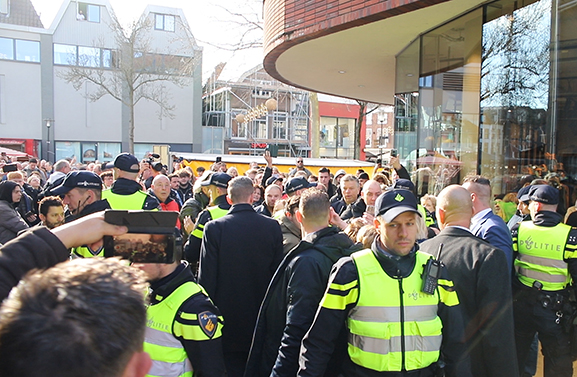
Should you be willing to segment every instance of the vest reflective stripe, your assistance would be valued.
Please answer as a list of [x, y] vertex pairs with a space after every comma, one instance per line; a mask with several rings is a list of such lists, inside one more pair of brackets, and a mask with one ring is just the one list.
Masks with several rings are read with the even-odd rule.
[[536, 280], [543, 284], [543, 290], [552, 291], [564, 290], [571, 280], [566, 262], [564, 261], [565, 247], [571, 227], [561, 223], [553, 227], [546, 227], [538, 226], [531, 222], [526, 221], [520, 223], [518, 231], [517, 244], [518, 255], [514, 263], [519, 281], [530, 288]]
[[[215, 220], [224, 216], [228, 213], [229, 209], [223, 209], [217, 206], [212, 206], [207, 208], [207, 210], [210, 214], [211, 216], [211, 220]], [[203, 235], [203, 231], [205, 224], [197, 224], [196, 228], [193, 231], [191, 235], [196, 237], [202, 239]]]
[[[401, 322], [399, 307], [357, 307], [355, 310], [355, 318], [360, 321], [367, 322], [387, 323], [388, 322]], [[426, 321], [435, 319], [437, 315], [437, 307], [429, 305], [420, 305], [418, 306], [405, 306], [404, 315], [405, 321]]]
[[[402, 303], [399, 290], [399, 280], [392, 279], [385, 273], [371, 250], [368, 249], [352, 254], [358, 273], [360, 292], [356, 307], [351, 311], [347, 320], [349, 331], [349, 340], [348, 351], [352, 361], [361, 366], [378, 371], [390, 371], [413, 370], [425, 368], [438, 360], [442, 341], [442, 323], [437, 314], [440, 299], [438, 291], [434, 296], [421, 292], [421, 280], [422, 267], [431, 255], [417, 251], [415, 267], [411, 275], [402, 280]], [[402, 365], [404, 343], [405, 365]], [[372, 287], [367, 290], [362, 287]], [[381, 294], [387, 291], [391, 294]]]
[[[389, 340], [384, 340], [370, 337], [362, 338], [357, 337], [352, 340], [359, 343], [352, 345], [358, 348], [363, 348], [364, 351], [376, 354], [385, 355], [389, 353], [398, 353], [402, 352], [401, 338], [399, 337], [393, 338]], [[420, 336], [405, 336], [405, 349], [410, 348], [417, 349], [428, 352], [434, 352], [439, 350], [441, 344], [434, 338], [426, 338], [424, 339]]]
[[163, 300], [156, 304], [149, 306], [147, 310], [147, 326], [145, 336], [144, 349], [150, 356], [152, 360], [152, 366], [147, 376], [181, 377], [179, 376], [192, 376], [192, 367], [181, 342], [174, 336], [173, 331], [174, 322], [178, 311], [184, 301], [193, 295], [201, 292], [201, 288], [196, 284], [192, 282], [187, 282], [179, 287]]
[[138, 191], [130, 195], [120, 195], [113, 193], [111, 189], [106, 190], [102, 191], [102, 199], [106, 199], [112, 209], [121, 210], [142, 210], [144, 204], [147, 197], [146, 193], [142, 191]]

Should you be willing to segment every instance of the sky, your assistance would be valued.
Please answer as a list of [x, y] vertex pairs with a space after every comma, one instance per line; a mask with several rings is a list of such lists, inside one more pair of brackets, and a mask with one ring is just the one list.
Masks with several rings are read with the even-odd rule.
[[[240, 18], [233, 14], [241, 14], [253, 21], [262, 21], [262, 0], [109, 0], [120, 21], [127, 24], [140, 16], [148, 4], [173, 7], [183, 9], [193, 35], [199, 45], [203, 47], [203, 82], [207, 79], [213, 71], [215, 66], [221, 62], [226, 62], [227, 64], [220, 78], [227, 80], [235, 80], [244, 72], [262, 63], [263, 55], [262, 47], [239, 51], [228, 51], [211, 45], [222, 46], [238, 43], [246, 27], [238, 24], [247, 24]], [[31, 0], [43, 23], [45, 28], [49, 28], [64, 0]], [[253, 41], [262, 41], [262, 31], [249, 35], [247, 39]]]

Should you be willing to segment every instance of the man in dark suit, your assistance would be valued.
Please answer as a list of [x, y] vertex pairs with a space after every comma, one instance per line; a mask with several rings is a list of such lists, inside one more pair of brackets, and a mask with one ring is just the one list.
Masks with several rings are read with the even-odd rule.
[[205, 289], [221, 312], [226, 322], [222, 337], [224, 358], [229, 377], [234, 377], [243, 375], [251, 343], [253, 331], [260, 306], [271, 278], [283, 256], [283, 242], [282, 233], [279, 223], [273, 219], [256, 213], [251, 205], [254, 188], [251, 179], [247, 177], [237, 177], [229, 182], [228, 195], [233, 204], [227, 215], [207, 223], [202, 240], [199, 273], [199, 282]]
[[473, 215], [470, 228], [472, 233], [476, 236], [484, 240], [505, 253], [509, 271], [512, 271], [513, 254], [512, 239], [511, 234], [504, 220], [497, 215], [493, 213], [491, 206], [491, 188], [489, 179], [481, 176], [470, 176], [465, 178], [462, 186], [470, 192], [473, 204]]
[[518, 376], [514, 337], [511, 285], [504, 254], [498, 249], [474, 236], [468, 229], [473, 211], [473, 206], [470, 193], [461, 186], [453, 185], [444, 189], [437, 198], [437, 217], [441, 231], [439, 235], [423, 243], [421, 249], [426, 252], [438, 257], [439, 246], [443, 244], [440, 258], [447, 268], [454, 282], [462, 307], [465, 326], [465, 338], [468, 352], [471, 358], [471, 369], [475, 377], [493, 376], [498, 377]]

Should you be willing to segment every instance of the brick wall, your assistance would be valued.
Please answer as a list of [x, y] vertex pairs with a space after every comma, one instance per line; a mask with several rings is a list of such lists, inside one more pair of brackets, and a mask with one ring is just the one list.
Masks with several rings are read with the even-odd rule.
[[265, 26], [265, 53], [269, 52], [281, 43], [298, 39], [303, 41], [308, 39], [364, 24], [446, 1], [447, 0], [265, 0], [264, 4]]

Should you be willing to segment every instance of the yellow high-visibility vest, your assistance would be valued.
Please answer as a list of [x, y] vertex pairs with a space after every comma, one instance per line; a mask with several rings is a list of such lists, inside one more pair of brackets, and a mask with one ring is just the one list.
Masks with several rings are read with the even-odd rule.
[[561, 223], [553, 227], [545, 227], [536, 225], [532, 222], [526, 221], [519, 224], [516, 247], [518, 255], [514, 262], [517, 277], [521, 283], [531, 288], [536, 280], [543, 284], [542, 290], [557, 291], [565, 289], [571, 281], [571, 277], [569, 273], [567, 264], [564, 260], [565, 250], [566, 244], [571, 227], [568, 225]]
[[[348, 351], [352, 361], [361, 366], [378, 371], [390, 371], [415, 370], [428, 367], [439, 359], [442, 336], [442, 322], [437, 313], [439, 301], [443, 301], [438, 289], [434, 296], [421, 292], [423, 266], [431, 256], [422, 252], [417, 252], [415, 267], [407, 278], [393, 279], [384, 272], [376, 257], [370, 249], [351, 254], [358, 272], [360, 291], [356, 307], [352, 309], [347, 320], [349, 331]], [[454, 295], [453, 302], [456, 297], [456, 292], [450, 292]], [[403, 353], [405, 361], [403, 366]]]

